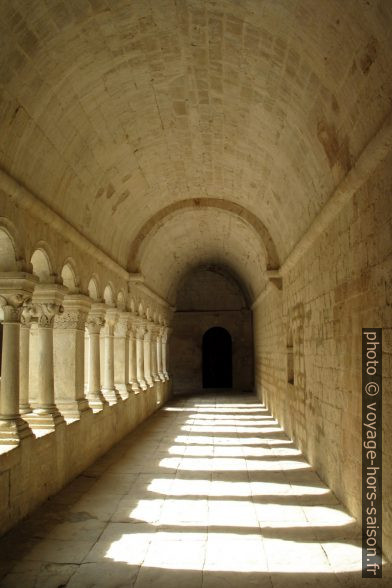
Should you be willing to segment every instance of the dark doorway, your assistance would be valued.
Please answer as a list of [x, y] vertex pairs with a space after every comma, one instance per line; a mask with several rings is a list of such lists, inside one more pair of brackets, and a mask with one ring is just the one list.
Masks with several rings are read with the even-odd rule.
[[232, 342], [231, 337], [226, 329], [219, 327], [213, 327], [207, 331], [203, 336], [202, 350], [203, 356], [203, 388], [232, 388]]

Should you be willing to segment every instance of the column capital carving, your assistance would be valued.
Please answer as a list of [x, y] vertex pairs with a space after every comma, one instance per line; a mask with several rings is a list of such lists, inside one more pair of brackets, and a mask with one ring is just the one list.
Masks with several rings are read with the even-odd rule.
[[106, 304], [106, 311], [105, 318], [106, 324], [111, 326], [113, 328], [118, 319], [119, 315], [119, 311], [114, 307], [108, 307]]
[[145, 334], [144, 339], [148, 341], [151, 341], [153, 336], [153, 333], [154, 325], [152, 321], [147, 319], [146, 321], [145, 328]]
[[84, 330], [87, 316], [91, 305], [90, 299], [86, 296], [79, 294], [73, 294], [64, 296], [63, 305], [63, 312], [57, 315], [55, 319], [55, 327], [61, 329], [65, 329]]
[[167, 342], [169, 337], [172, 330], [172, 329], [167, 326], [163, 326], [165, 327], [162, 327], [162, 338], [163, 342]]
[[52, 328], [54, 324], [54, 320], [57, 313], [58, 314], [62, 308], [60, 304], [58, 304], [51, 302], [42, 302], [40, 303], [35, 303], [33, 306], [33, 311], [34, 315], [37, 319], [38, 325], [41, 328]]
[[38, 326], [44, 328], [52, 328], [53, 326], [55, 315], [62, 311], [62, 304], [64, 296], [67, 291], [65, 287], [60, 284], [52, 282], [49, 283], [37, 284], [33, 292], [32, 303], [34, 310], [34, 314], [38, 320]]
[[156, 339], [160, 334], [160, 327], [158, 324], [154, 323], [152, 323], [149, 327], [149, 329], [151, 333], [153, 339]]
[[31, 324], [34, 314], [34, 309], [32, 304], [31, 303], [31, 299], [29, 299], [29, 300], [25, 302], [22, 308], [21, 322], [22, 326], [27, 327], [29, 328]]
[[32, 299], [33, 312], [35, 317], [37, 318], [38, 326], [42, 328], [53, 328], [54, 320], [55, 315], [62, 311], [62, 302], [67, 289], [60, 284], [52, 282], [43, 284], [39, 283], [35, 287]]
[[4, 320], [5, 323], [16, 323], [21, 322], [22, 308], [21, 306], [12, 305], [6, 303], [9, 301], [2, 296], [0, 296], [0, 306], [3, 310]]
[[0, 272], [0, 305], [3, 309], [4, 317], [4, 322], [20, 322], [22, 314], [22, 306], [27, 302], [31, 300], [32, 293], [37, 282], [37, 278], [31, 274], [20, 272]]
[[90, 311], [87, 317], [87, 322], [86, 322], [88, 330], [90, 334], [99, 334], [101, 330], [105, 323], [105, 319], [106, 305], [103, 303], [92, 303]]
[[119, 337], [126, 337], [128, 333], [132, 327], [131, 322], [131, 313], [126, 311], [121, 311], [118, 316], [117, 322], [115, 326], [115, 335]]
[[141, 317], [137, 317], [134, 324], [135, 328], [136, 338], [143, 340], [144, 340], [144, 336], [147, 331], [146, 324], [146, 319], [145, 319]]

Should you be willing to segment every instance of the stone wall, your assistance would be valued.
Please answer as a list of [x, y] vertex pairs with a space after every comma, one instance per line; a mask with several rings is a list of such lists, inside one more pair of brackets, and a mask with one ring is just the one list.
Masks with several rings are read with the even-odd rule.
[[[281, 291], [271, 284], [254, 308], [256, 391], [325, 481], [356, 517], [361, 517], [361, 331], [363, 327], [383, 327], [383, 446], [384, 550], [387, 555], [392, 553], [392, 477], [391, 473], [392, 451], [391, 419], [392, 413], [391, 382], [392, 324], [392, 155], [354, 196], [294, 266], [283, 276], [283, 287]], [[288, 383], [288, 370], [290, 337], [293, 341], [294, 363], [294, 384]]]
[[251, 311], [245, 309], [240, 311], [200, 312], [176, 312], [172, 321], [173, 329], [170, 347], [170, 366], [174, 394], [198, 392], [202, 389], [202, 341], [204, 333], [212, 327], [218, 326], [226, 329], [230, 334], [232, 338], [233, 389], [248, 391], [253, 390], [253, 351], [252, 334]]
[[173, 330], [170, 347], [171, 358], [170, 362], [174, 393], [190, 393], [202, 390], [202, 342], [204, 333], [212, 327], [223, 327], [231, 334], [232, 342], [233, 388], [237, 390], [253, 390], [253, 354], [252, 317], [243, 294], [235, 280], [221, 269], [210, 266], [205, 268], [201, 268], [189, 274], [183, 282], [177, 296], [177, 307], [172, 324]]

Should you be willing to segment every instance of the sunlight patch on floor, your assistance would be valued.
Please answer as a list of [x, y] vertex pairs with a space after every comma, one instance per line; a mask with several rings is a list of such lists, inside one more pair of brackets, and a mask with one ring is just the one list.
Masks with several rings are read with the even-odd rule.
[[[279, 588], [307, 586], [356, 588], [360, 581], [361, 559], [361, 530], [277, 423], [251, 396], [241, 395], [241, 401], [220, 395], [218, 403], [200, 403], [191, 399], [181, 399], [158, 413], [99, 460], [102, 467], [80, 476], [51, 501], [62, 508], [47, 529], [40, 519], [33, 545], [15, 569], [10, 586], [28, 586], [32, 572], [36, 586], [46, 585], [40, 574], [48, 564], [78, 566], [69, 588], [93, 585], [96, 578], [122, 577], [120, 585], [132, 585], [136, 588], [186, 586], [198, 588], [246, 587]], [[57, 585], [68, 585], [60, 579]]]

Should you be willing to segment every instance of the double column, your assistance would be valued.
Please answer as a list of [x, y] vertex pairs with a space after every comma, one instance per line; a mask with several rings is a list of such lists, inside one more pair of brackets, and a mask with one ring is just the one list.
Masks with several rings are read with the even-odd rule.
[[32, 411], [29, 394], [30, 388], [30, 376], [29, 372], [30, 364], [30, 333], [32, 318], [32, 308], [31, 303], [23, 307], [20, 329], [20, 365], [19, 374], [20, 382], [19, 405], [20, 414], [22, 415], [31, 413]]
[[114, 329], [118, 316], [118, 312], [116, 308], [106, 307], [105, 324], [102, 335], [104, 346], [103, 386], [102, 391], [104, 396], [109, 403], [110, 404], [114, 404], [122, 400], [118, 390], [115, 386], [114, 379]]
[[0, 305], [3, 316], [3, 342], [1, 372], [0, 417], [0, 445], [17, 445], [23, 439], [33, 435], [28, 423], [20, 415], [19, 405], [20, 387], [20, 327], [23, 309], [22, 305], [31, 297], [36, 281], [35, 277], [28, 273], [16, 273], [0, 275]]
[[138, 329], [136, 321], [137, 321], [137, 317], [134, 313], [130, 313], [129, 338], [129, 384], [132, 390], [135, 394], [139, 393], [142, 389], [140, 385], [138, 380], [137, 369], [137, 329]]
[[163, 372], [162, 357], [162, 342], [163, 330], [161, 326], [160, 326], [157, 333], [156, 342], [157, 364], [157, 371], [159, 379], [163, 382], [167, 380], [166, 379]]
[[91, 410], [84, 392], [84, 343], [86, 319], [91, 305], [90, 299], [86, 296], [79, 294], [71, 294], [64, 297], [62, 313], [56, 315], [54, 325], [54, 343], [56, 402], [58, 407], [63, 415], [70, 418], [79, 418], [81, 414]]
[[130, 381], [130, 349], [131, 345], [130, 336], [130, 324], [131, 312], [120, 312], [114, 331], [114, 364], [115, 386], [123, 399], [127, 399], [132, 388]]
[[160, 383], [161, 381], [158, 370], [158, 344], [160, 329], [158, 325], [154, 324], [150, 325], [151, 337], [151, 376], [154, 383]]
[[136, 351], [136, 373], [137, 381], [139, 386], [142, 390], [146, 390], [148, 386], [145, 377], [145, 353], [144, 338], [147, 331], [146, 328], [146, 320], [140, 317], [136, 319], [135, 323]]
[[106, 304], [102, 303], [93, 303], [87, 318], [87, 328], [89, 336], [88, 363], [88, 376], [87, 397], [90, 407], [96, 410], [101, 410], [108, 403], [102, 393], [101, 386], [100, 342], [100, 336], [101, 330], [105, 323]]
[[54, 381], [53, 329], [55, 316], [63, 310], [61, 306], [66, 290], [62, 285], [55, 283], [39, 284], [35, 288], [32, 301], [33, 305], [33, 312], [37, 320], [37, 370], [38, 400], [33, 412], [25, 416], [33, 428], [53, 429], [62, 424], [64, 420], [55, 403]]
[[148, 386], [151, 387], [154, 385], [152, 374], [152, 325], [150, 321], [146, 320], [145, 322], [144, 345], [144, 377], [146, 381]]
[[167, 381], [169, 380], [168, 365], [168, 341], [169, 335], [171, 331], [167, 326], [164, 326], [162, 330], [162, 335], [161, 339], [162, 343], [162, 371], [164, 379]]

